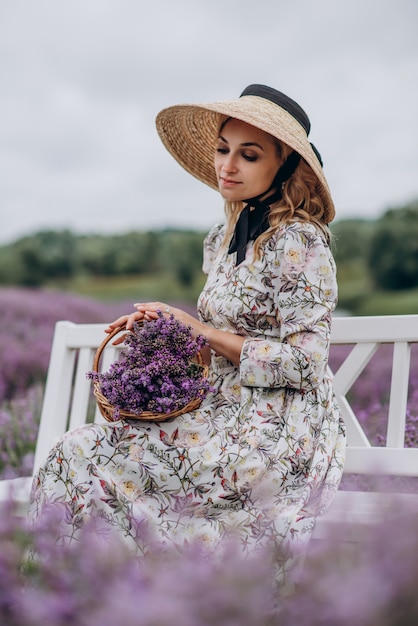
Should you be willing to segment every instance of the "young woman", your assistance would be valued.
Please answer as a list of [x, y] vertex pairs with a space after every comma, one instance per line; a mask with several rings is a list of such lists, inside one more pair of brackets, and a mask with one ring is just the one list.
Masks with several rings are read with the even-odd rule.
[[[180, 320], [207, 338], [210, 378], [214, 389], [197, 410], [161, 423], [129, 421], [87, 426], [67, 433], [51, 452], [34, 481], [32, 511], [35, 518], [48, 503], [65, 502], [67, 537], [74, 537], [84, 518], [94, 515], [118, 530], [139, 553], [147, 550], [154, 540], [180, 545], [195, 538], [215, 547], [224, 536], [237, 534], [245, 551], [270, 541], [290, 557], [311, 534], [317, 517], [326, 509], [339, 484], [344, 463], [345, 433], [327, 367], [332, 312], [337, 303], [337, 287], [327, 224], [334, 218], [334, 207], [317, 150], [308, 142], [309, 119], [299, 105], [282, 93], [262, 85], [250, 85], [237, 100], [210, 104], [174, 106], [159, 112], [156, 127], [165, 146], [187, 171], [219, 191], [225, 202], [226, 224], [214, 226], [204, 242], [204, 268], [208, 279], [198, 302], [199, 320], [163, 302], [137, 303], [133, 312], [110, 324], [107, 333], [125, 321], [129, 330], [137, 319], [155, 319], [159, 310]], [[148, 533], [139, 530], [146, 520]]]

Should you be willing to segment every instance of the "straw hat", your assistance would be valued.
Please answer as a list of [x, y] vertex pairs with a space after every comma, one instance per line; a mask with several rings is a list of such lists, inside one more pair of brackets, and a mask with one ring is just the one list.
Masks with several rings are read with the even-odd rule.
[[326, 223], [333, 221], [335, 210], [329, 188], [323, 172], [319, 154], [308, 139], [310, 124], [308, 116], [298, 104], [286, 95], [270, 87], [255, 84], [246, 88], [238, 99], [212, 103], [174, 105], [164, 109], [157, 115], [156, 125], [160, 138], [167, 149], [185, 170], [214, 189], [219, 190], [214, 165], [214, 156], [221, 122], [228, 117], [236, 118], [268, 133], [297, 151], [312, 169], [318, 180], [318, 192], [324, 204]]

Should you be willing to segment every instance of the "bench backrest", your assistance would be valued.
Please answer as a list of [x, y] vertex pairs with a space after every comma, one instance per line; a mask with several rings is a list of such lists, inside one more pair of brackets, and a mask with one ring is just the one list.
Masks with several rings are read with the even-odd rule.
[[[378, 471], [398, 475], [418, 475], [418, 449], [404, 449], [404, 442], [411, 344], [418, 341], [418, 315], [402, 316], [352, 317], [334, 317], [331, 343], [352, 345], [353, 348], [335, 373], [334, 385], [337, 398], [347, 424], [348, 442], [346, 472], [363, 473]], [[104, 324], [76, 324], [62, 320], [56, 324], [49, 366], [35, 458], [35, 469], [39, 466], [59, 437], [68, 430], [86, 423], [92, 396], [91, 381], [86, 378], [86, 372], [92, 369], [94, 354], [104, 338]], [[347, 394], [378, 348], [382, 343], [390, 343], [394, 345], [393, 353], [392, 374], [386, 447], [372, 446], [347, 399]], [[102, 355], [102, 368], [107, 369], [114, 360], [118, 349], [108, 344]], [[105, 421], [96, 407], [94, 420], [100, 422]]]
[[[362, 474], [379, 473], [402, 476], [418, 476], [418, 449], [404, 447], [407, 408], [410, 377], [411, 345], [418, 342], [418, 315], [399, 315], [397, 316], [379, 316], [334, 318], [332, 330], [332, 345], [343, 344], [353, 345], [352, 349], [334, 375], [334, 387], [337, 399], [346, 423], [348, 444], [345, 472]], [[351, 406], [347, 398], [348, 393], [354, 384], [363, 374], [366, 367], [382, 344], [391, 344], [393, 348], [392, 357], [391, 379], [387, 391], [389, 402], [386, 438], [386, 445], [382, 447], [371, 444]]]

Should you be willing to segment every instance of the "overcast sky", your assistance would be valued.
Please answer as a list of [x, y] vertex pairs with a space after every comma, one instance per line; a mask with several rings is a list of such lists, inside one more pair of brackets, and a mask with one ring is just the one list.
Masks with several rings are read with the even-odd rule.
[[147, 0], [0, 0], [0, 161], [1, 243], [38, 230], [70, 228], [76, 232], [114, 232], [170, 226], [208, 228], [224, 216], [221, 197], [182, 170], [163, 147], [155, 130], [155, 115], [165, 106], [185, 102], [203, 102], [238, 96], [244, 87], [253, 82], [269, 84], [290, 95], [304, 107], [312, 121], [311, 139], [321, 152], [339, 218], [362, 216], [376, 218], [387, 208], [418, 198], [418, 0]]

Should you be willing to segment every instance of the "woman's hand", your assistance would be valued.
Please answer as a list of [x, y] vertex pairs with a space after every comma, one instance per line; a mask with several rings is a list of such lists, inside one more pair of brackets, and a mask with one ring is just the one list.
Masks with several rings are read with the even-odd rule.
[[160, 302], [154, 302], [150, 303], [135, 303], [138, 314], [142, 315], [145, 320], [158, 318], [158, 310], [167, 316], [172, 315], [182, 323], [191, 327], [194, 335], [202, 335], [207, 339], [209, 347], [202, 353], [206, 362], [210, 361], [210, 348], [217, 354], [223, 356], [236, 365], [239, 365], [242, 346], [244, 342], [244, 337], [227, 331], [222, 331], [200, 321], [194, 317], [182, 310]]
[[[185, 325], [191, 327], [193, 336], [202, 335], [209, 341], [207, 333], [209, 327], [207, 325], [200, 322], [196, 318], [182, 310], [160, 302], [154, 302], [150, 303], [136, 303], [135, 306], [139, 315], [142, 315], [144, 320], [150, 320], [158, 318], [158, 313], [160, 312], [167, 317], [172, 315], [179, 321]], [[201, 353], [203, 360], [206, 364], [210, 364], [210, 349], [209, 344], [201, 350]]]
[[140, 319], [150, 320], [157, 319], [160, 311], [166, 318], [172, 315], [183, 324], [191, 327], [195, 335], [204, 333], [206, 326], [194, 317], [181, 309], [176, 308], [161, 302], [152, 302], [150, 303], [135, 303], [134, 306], [137, 310], [138, 315], [141, 316]]
[[[222, 331], [200, 321], [196, 318], [182, 310], [171, 306], [161, 302], [153, 302], [149, 303], [134, 303], [136, 311], [129, 315], [122, 316], [116, 320], [105, 329], [105, 332], [110, 333], [116, 328], [126, 323], [126, 329], [131, 330], [135, 321], [157, 319], [159, 311], [165, 316], [173, 315], [177, 319], [184, 324], [191, 327], [193, 336], [202, 335], [208, 340], [208, 347], [202, 351], [202, 355], [207, 364], [210, 360], [210, 348], [217, 354], [223, 356], [236, 365], [239, 365], [242, 346], [244, 342], [245, 337], [226, 331]], [[116, 345], [124, 341], [125, 335], [115, 340], [114, 344]]]
[[[128, 331], [132, 330], [133, 324], [137, 321], [144, 319], [144, 315], [136, 311], [131, 314], [124, 315], [120, 317], [110, 324], [104, 331], [109, 334], [121, 326], [125, 325]], [[117, 345], [121, 343], [125, 340], [126, 334], [125, 332], [124, 334], [119, 336], [114, 342], [113, 340], [113, 345]]]
[[[164, 303], [158, 302], [150, 303], [137, 303], [133, 305], [137, 310], [130, 314], [124, 315], [120, 317], [110, 324], [104, 331], [109, 334], [117, 328], [125, 324], [127, 331], [132, 330], [133, 326], [136, 321], [145, 320], [147, 321], [158, 318], [159, 311], [166, 317], [172, 315], [181, 322], [186, 325], [191, 327], [194, 335], [202, 334], [206, 336], [205, 333], [206, 325], [200, 323], [197, 319], [180, 309], [172, 307]], [[115, 345], [122, 343], [126, 337], [126, 333], [116, 339], [113, 343]]]

